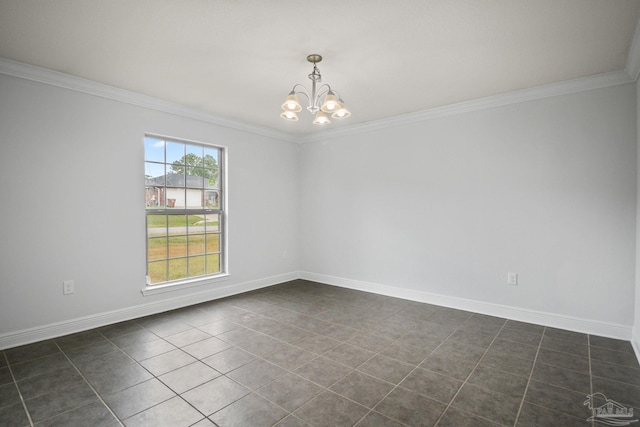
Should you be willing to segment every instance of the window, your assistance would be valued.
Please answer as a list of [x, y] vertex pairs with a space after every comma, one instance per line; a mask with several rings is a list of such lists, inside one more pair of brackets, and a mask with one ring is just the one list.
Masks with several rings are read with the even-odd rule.
[[225, 218], [224, 193], [224, 149], [216, 146], [145, 135], [145, 191], [147, 270], [147, 287], [151, 286], [214, 276], [224, 274], [224, 223]]

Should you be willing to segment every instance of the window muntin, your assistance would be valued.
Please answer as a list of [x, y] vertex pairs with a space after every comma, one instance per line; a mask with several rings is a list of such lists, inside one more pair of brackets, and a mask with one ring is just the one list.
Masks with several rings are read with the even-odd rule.
[[223, 252], [224, 230], [223, 182], [224, 148], [209, 145], [152, 136], [145, 136], [145, 193], [147, 256], [147, 285], [151, 286], [173, 282], [224, 274]]

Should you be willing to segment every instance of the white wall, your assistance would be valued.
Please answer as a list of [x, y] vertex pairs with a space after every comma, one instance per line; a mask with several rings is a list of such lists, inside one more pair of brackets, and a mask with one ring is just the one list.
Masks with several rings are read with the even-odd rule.
[[[91, 325], [77, 320], [110, 312], [105, 321], [174, 305], [203, 300], [221, 293], [203, 292], [217, 287], [236, 291], [297, 275], [298, 145], [91, 95], [0, 74], [0, 188], [0, 347], [42, 338], [42, 334], [28, 335], [28, 331], [51, 328], [45, 335]], [[143, 136], [147, 132], [228, 146], [229, 181], [229, 235], [230, 279], [207, 289], [202, 287], [143, 297], [140, 292], [145, 283], [145, 244]], [[62, 281], [75, 279], [76, 293], [67, 297], [62, 295]], [[55, 329], [59, 324], [67, 324], [67, 328]]]
[[[380, 289], [389, 294], [424, 296], [423, 300], [439, 300], [433, 294], [450, 297], [450, 301], [470, 300], [486, 304], [485, 308], [510, 307], [524, 316], [527, 312], [547, 314], [549, 322], [567, 326], [561, 319], [585, 319], [584, 329], [594, 325], [611, 325], [612, 334], [630, 335], [634, 311], [635, 228], [636, 218], [636, 113], [634, 84], [628, 84], [450, 116], [354, 135], [333, 138], [304, 144], [301, 156], [301, 268], [303, 276], [333, 283]], [[507, 272], [519, 273], [519, 286], [506, 285]]]

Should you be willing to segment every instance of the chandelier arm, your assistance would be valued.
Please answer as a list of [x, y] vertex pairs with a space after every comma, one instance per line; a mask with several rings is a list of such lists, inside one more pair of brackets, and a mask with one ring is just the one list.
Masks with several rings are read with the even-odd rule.
[[[308, 102], [311, 102], [311, 98], [306, 88], [301, 84], [297, 84], [292, 88], [292, 92], [293, 92], [296, 94], [301, 94], [305, 96], [308, 100]], [[298, 87], [302, 89], [303, 90], [296, 90]]]

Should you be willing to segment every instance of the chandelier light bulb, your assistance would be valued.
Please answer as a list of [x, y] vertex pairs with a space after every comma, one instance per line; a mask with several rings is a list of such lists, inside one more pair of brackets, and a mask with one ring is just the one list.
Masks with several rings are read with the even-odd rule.
[[316, 113], [315, 121], [314, 119], [313, 124], [322, 125], [329, 124], [330, 122], [329, 118], [328, 117], [325, 112], [321, 111], [320, 111]]
[[293, 121], [298, 121], [298, 117], [296, 113], [292, 111], [284, 111], [280, 116], [286, 120]]
[[327, 94], [324, 102], [321, 108], [321, 110], [327, 113], [330, 113], [336, 110], [339, 106], [338, 100], [332, 91], [330, 90]]

